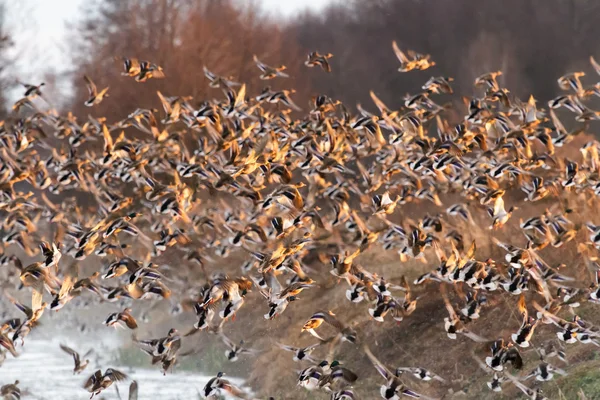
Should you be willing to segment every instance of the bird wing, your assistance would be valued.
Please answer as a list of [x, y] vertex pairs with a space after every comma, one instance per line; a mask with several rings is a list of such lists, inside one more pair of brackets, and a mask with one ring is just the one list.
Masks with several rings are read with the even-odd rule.
[[399, 285], [406, 294], [407, 297], [410, 297], [410, 287], [405, 276], [403, 274], [399, 279]]
[[103, 134], [105, 143], [105, 151], [114, 149], [113, 148], [113, 140], [108, 128], [105, 124], [103, 124], [102, 129]]
[[129, 329], [136, 329], [138, 325], [137, 326], [137, 322], [133, 316], [128, 312], [123, 312], [125, 313], [121, 313], [121, 318], [125, 323]]
[[109, 368], [105, 371], [105, 376], [109, 376], [113, 381], [121, 381], [127, 379], [127, 375], [115, 369]]
[[232, 384], [227, 381], [223, 381], [222, 388], [233, 396], [242, 399], [247, 399], [248, 397], [247, 393], [246, 393], [242, 390], [236, 386]]
[[374, 356], [367, 345], [365, 345], [364, 350], [366, 354], [373, 364], [375, 368], [380, 374], [384, 379], [389, 380], [394, 376], [390, 370]]
[[299, 348], [287, 345], [281, 343], [277, 343], [278, 346], [282, 349], [286, 351], [296, 352]]
[[[5, 293], [5, 298], [6, 296], [11, 303], [12, 303], [29, 318], [30, 318], [33, 313], [33, 310], [21, 303], [6, 292]], [[39, 281], [39, 284], [40, 282], [43, 286], [43, 282]]]
[[226, 346], [233, 350], [236, 346], [234, 342], [229, 338], [223, 334], [221, 334], [221, 337]]
[[553, 124], [558, 134], [563, 134], [567, 133], [567, 132], [564, 126], [560, 120], [552, 109], [549, 110], [549, 111], [551, 118]]
[[239, 90], [235, 98], [234, 106], [237, 107], [239, 107], [243, 102], [244, 104], [246, 93], [246, 86], [244, 83]]
[[217, 79], [217, 75], [212, 72], [209, 70], [208, 70], [206, 66], [203, 66], [203, 70], [205, 75], [210, 81], [214, 81]]
[[321, 312], [319, 313], [321, 317], [324, 321], [325, 322], [336, 329], [340, 331], [342, 331], [345, 327], [334, 315], [331, 311], [326, 311], [328, 312]]
[[256, 55], [253, 55], [253, 59], [256, 64], [261, 71], [265, 72], [267, 69], [268, 68], [266, 64], [262, 63], [257, 57]]
[[392, 43], [393, 50], [396, 56], [401, 63], [405, 63], [409, 62], [409, 60], [406, 56], [399, 48], [395, 40]]
[[451, 320], [457, 319], [458, 317], [456, 313], [447, 296], [445, 286], [442, 285], [440, 288], [440, 291], [445, 304], [445, 306], [449, 314]]
[[493, 210], [494, 216], [496, 216], [502, 213], [503, 214], [505, 213], [504, 202], [502, 196], [497, 196], [494, 202], [494, 206]]
[[170, 102], [164, 97], [160, 91], [157, 91], [157, 94], [159, 98], [166, 113], [168, 114], [171, 112], [172, 108]]
[[528, 316], [528, 313], [526, 305], [525, 298], [524, 294], [521, 294], [519, 299], [518, 306], [519, 311], [525, 320], [527, 320]]
[[138, 398], [138, 385], [137, 381], [132, 381], [130, 385], [129, 390], [128, 400], [137, 400]]
[[65, 352], [73, 357], [75, 363], [77, 363], [79, 361], [80, 357], [78, 353], [74, 350], [66, 346], [67, 345], [60, 344], [60, 348]]
[[365, 234], [369, 232], [371, 232], [370, 231], [365, 223], [362, 218], [359, 217], [355, 210], [351, 210], [350, 213], [352, 217], [353, 220], [361, 231]]
[[18, 357], [19, 355], [16, 351], [13, 341], [5, 334], [1, 332], [0, 333], [0, 346], [5, 348], [10, 352], [13, 357]]
[[42, 305], [43, 299], [43, 282], [40, 281], [39, 283], [32, 287], [32, 303], [31, 307], [32, 313], [34, 313], [40, 309], [42, 308], [43, 304]]
[[93, 81], [86, 75], [83, 76], [85, 77], [83, 77], [86, 83], [88, 90], [90, 96], [95, 96], [97, 93], [97, 88]]
[[272, 270], [263, 273], [265, 281], [270, 290], [270, 295], [271, 299], [273, 299], [277, 297], [281, 293], [283, 289], [282, 286], [275, 275]]
[[370, 91], [370, 95], [372, 100], [379, 110], [381, 114], [388, 114], [391, 112], [389, 108], [379, 99], [373, 91]]
[[600, 64], [597, 63], [593, 56], [590, 56], [590, 62], [593, 67], [598, 75], [600, 75]]
[[59, 298], [63, 298], [72, 288], [73, 286], [73, 278], [69, 275], [68, 275], [64, 277], [59, 293]]

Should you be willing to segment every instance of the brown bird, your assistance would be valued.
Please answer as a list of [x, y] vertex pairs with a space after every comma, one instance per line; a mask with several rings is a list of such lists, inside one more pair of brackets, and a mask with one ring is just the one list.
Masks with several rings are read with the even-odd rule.
[[94, 374], [89, 377], [84, 384], [84, 388], [91, 393], [90, 399], [99, 394], [104, 390], [111, 386], [113, 383], [127, 379], [127, 375], [117, 370], [110, 368], [108, 368], [103, 375], [102, 370], [97, 370]]
[[[79, 353], [67, 346], [60, 343], [60, 348], [65, 352], [73, 357], [74, 362], [74, 366], [73, 373], [75, 375], [80, 373], [85, 370], [89, 363], [88, 359], [81, 360]], [[93, 350], [89, 350], [83, 357], [87, 357]]]
[[110, 314], [109, 317], [105, 320], [104, 324], [108, 326], [112, 326], [116, 327], [124, 325], [128, 328], [134, 330], [132, 329], [137, 329], [138, 325], [135, 319], [131, 314], [132, 308], [125, 308], [122, 312], [114, 313]]

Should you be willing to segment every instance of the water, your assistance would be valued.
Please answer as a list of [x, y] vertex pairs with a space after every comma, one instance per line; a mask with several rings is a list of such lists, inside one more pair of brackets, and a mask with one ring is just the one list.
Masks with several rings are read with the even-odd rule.
[[[98, 368], [104, 370], [109, 367], [121, 370], [131, 378], [137, 381], [139, 386], [139, 400], [188, 400], [201, 398], [199, 394], [210, 377], [199, 374], [176, 371], [163, 376], [159, 369], [132, 369], [128, 367], [104, 361], [101, 354], [96, 365], [96, 354], [90, 356], [90, 364], [85, 371], [78, 375], [72, 375], [73, 362], [71, 357], [60, 350], [58, 341], [43, 339], [27, 338], [24, 348], [18, 348], [21, 355], [15, 359], [8, 355], [6, 360], [0, 368], [0, 385], [12, 383], [16, 380], [20, 381], [19, 386], [23, 392], [22, 399], [51, 400], [61, 399], [66, 400], [87, 399], [91, 395], [82, 387], [85, 380]], [[114, 383], [110, 388], [102, 392], [97, 399], [118, 399]], [[129, 381], [118, 383], [122, 399], [127, 399]], [[236, 384], [242, 384], [241, 380], [231, 379]]]

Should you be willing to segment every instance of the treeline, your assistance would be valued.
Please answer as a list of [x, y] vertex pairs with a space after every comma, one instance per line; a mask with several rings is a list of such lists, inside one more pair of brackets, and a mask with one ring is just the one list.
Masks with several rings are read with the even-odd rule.
[[[569, 71], [582, 70], [593, 74], [588, 62], [589, 55], [600, 57], [600, 23], [600, 2], [593, 0], [354, 0], [334, 3], [319, 13], [307, 12], [284, 22], [269, 18], [261, 11], [257, 1], [211, 0], [99, 0], [86, 5], [85, 18], [72, 32], [73, 84], [76, 90], [71, 109], [87, 113], [82, 104], [87, 94], [82, 76], [85, 72], [101, 87], [110, 86], [110, 100], [102, 103], [95, 112], [113, 119], [122, 117], [139, 107], [159, 107], [156, 89], [167, 95], [191, 95], [198, 101], [220, 95], [219, 90], [209, 89], [202, 69], [204, 65], [218, 74], [246, 82], [250, 93], [256, 93], [269, 84], [278, 88], [296, 88], [296, 102], [305, 108], [309, 97], [323, 93], [352, 105], [361, 102], [371, 107], [368, 91], [372, 89], [391, 106], [399, 107], [405, 94], [418, 92], [422, 83], [433, 75], [451, 76], [455, 79], [454, 86], [458, 94], [471, 95], [473, 79], [481, 73], [501, 69], [504, 73], [500, 81], [517, 97], [532, 93], [543, 102], [557, 95], [556, 78]], [[120, 67], [114, 56], [136, 57], [150, 60], [162, 66], [168, 77], [164, 80], [151, 80], [142, 85], [120, 76]], [[398, 62], [391, 48], [391, 40], [396, 40], [400, 47], [431, 55], [437, 66], [425, 72], [397, 73]], [[252, 60], [253, 53], [270, 65], [286, 64], [291, 78], [259, 81], [259, 72]], [[302, 66], [306, 53], [315, 50], [333, 53], [331, 74]]]
[[[318, 49], [336, 54], [331, 61], [335, 73], [330, 77], [317, 76], [312, 82], [318, 89], [351, 103], [368, 101], [368, 90], [372, 89], [385, 101], [389, 101], [391, 105], [401, 105], [402, 95], [418, 91], [422, 83], [432, 75], [452, 76], [455, 80], [454, 86], [459, 93], [472, 94], [473, 79], [483, 73], [501, 69], [504, 73], [501, 82], [517, 96], [525, 96], [532, 92], [541, 100], [547, 100], [557, 95], [556, 79], [567, 72], [581, 70], [593, 73], [588, 61], [590, 55], [600, 56], [600, 44], [597, 40], [600, 34], [600, 2], [593, 0], [434, 0], [354, 0], [332, 4], [322, 15], [305, 14], [287, 27], [288, 33], [305, 49]], [[434, 69], [406, 74], [396, 73], [398, 64], [391, 49], [391, 40], [396, 40], [401, 48], [431, 54], [437, 65]]]
[[[215, 73], [247, 84], [249, 93], [260, 91], [266, 84], [258, 78], [260, 72], [252, 60], [254, 54], [270, 65], [286, 64], [292, 79], [272, 81], [268, 83], [280, 89], [294, 87], [300, 92], [308, 85], [303, 80], [302, 63], [304, 56], [299, 45], [289, 39], [279, 25], [261, 15], [257, 6], [251, 4], [241, 7], [231, 0], [105, 0], [92, 5], [84, 14], [88, 16], [75, 33], [77, 42], [73, 54], [77, 72], [74, 76], [74, 85], [77, 89], [74, 108], [79, 110], [87, 95], [82, 76], [85, 72], [100, 86], [110, 86], [110, 100], [102, 103], [97, 111], [111, 117], [121, 118], [136, 109], [159, 106], [156, 90], [160, 90], [165, 96], [191, 96], [198, 101], [222, 95], [220, 90], [209, 88], [203, 70], [203, 65]], [[163, 67], [168, 79], [151, 80], [142, 85], [132, 80], [119, 76], [123, 67], [115, 57], [133, 57], [149, 60]]]

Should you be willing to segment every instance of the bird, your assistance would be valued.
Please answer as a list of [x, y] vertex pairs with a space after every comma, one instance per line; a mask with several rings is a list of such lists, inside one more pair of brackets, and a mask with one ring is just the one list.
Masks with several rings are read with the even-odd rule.
[[417, 367], [397, 367], [396, 370], [396, 375], [398, 376], [405, 372], [409, 372], [418, 379], [425, 381], [436, 380], [441, 382], [445, 382], [445, 380], [439, 376], [423, 368]]
[[531, 338], [539, 321], [538, 319], [535, 319], [529, 316], [526, 306], [525, 302], [525, 298], [523, 294], [521, 294], [518, 307], [523, 319], [521, 326], [518, 332], [511, 335], [511, 339], [520, 347], [529, 347]]
[[108, 92], [107, 94], [109, 88], [107, 87], [98, 92], [98, 90], [94, 82], [86, 75], [84, 75], [84, 79], [86, 83], [88, 89], [89, 95], [88, 101], [87, 99], [84, 104], [89, 107], [100, 104], [104, 98], [108, 97]]
[[423, 55], [410, 50], [405, 54], [397, 45], [396, 41], [393, 41], [392, 44], [393, 50], [401, 65], [398, 70], [400, 72], [408, 72], [414, 70], [424, 70], [429, 68], [435, 66], [435, 62], [430, 60], [430, 55]]
[[0, 386], [0, 394], [4, 400], [20, 400], [21, 396], [21, 390], [18, 386], [20, 382], [17, 380], [12, 384], [7, 384]]
[[282, 349], [294, 353], [293, 360], [297, 362], [305, 360], [312, 363], [317, 363], [317, 360], [312, 357], [311, 354], [315, 349], [323, 344], [320, 342], [315, 344], [304, 347], [295, 347], [282, 344], [278, 343], [278, 346]]
[[246, 393], [239, 388], [224, 377], [224, 373], [219, 372], [216, 376], [210, 379], [206, 384], [203, 389], [202, 395], [206, 398], [210, 398], [214, 396], [219, 395], [225, 392], [234, 397], [235, 398], [245, 399], [248, 398]]
[[41, 89], [41, 87], [45, 85], [45, 84], [46, 83], [42, 82], [38, 85], [34, 85], [25, 83], [22, 83], [25, 89], [25, 93], [22, 95], [26, 98], [30, 98], [31, 99], [39, 96], [40, 97], [42, 96]]
[[523, 360], [519, 350], [510, 343], [505, 345], [503, 338], [493, 342], [491, 347], [492, 355], [486, 358], [485, 361], [486, 365], [496, 371], [503, 371], [505, 362], [510, 362], [513, 367], [520, 370], [523, 366]]
[[117, 327], [123, 324], [128, 328], [134, 330], [132, 329], [137, 329], [138, 325], [136, 319], [131, 315], [132, 309], [130, 308], [126, 308], [121, 312], [113, 313], [105, 320], [104, 324], [110, 327], [111, 326]]
[[99, 394], [104, 390], [110, 387], [113, 383], [121, 381], [127, 379], [127, 375], [115, 369], [107, 368], [104, 373], [99, 369], [92, 375], [88, 378], [84, 384], [84, 388], [91, 393], [90, 399]]
[[308, 67], [320, 66], [324, 71], [330, 73], [331, 71], [331, 67], [328, 60], [334, 55], [330, 53], [327, 53], [323, 55], [316, 51], [314, 51], [309, 53], [305, 62], [305, 65]]
[[339, 321], [331, 311], [317, 311], [303, 324], [302, 331], [307, 331], [319, 340], [325, 340], [316, 333], [315, 329], [319, 327], [324, 322], [337, 330], [341, 339], [349, 342], [354, 343], [358, 340], [355, 330], [350, 327], [345, 325]]
[[[391, 44], [401, 72], [416, 81], [414, 93], [379, 94], [380, 88], [364, 88], [371, 102], [351, 107], [338, 92], [311, 96], [307, 111], [296, 104], [310, 87], [298, 86], [302, 80], [276, 80], [262, 88], [252, 82], [289, 77], [285, 66], [272, 67], [252, 57], [261, 75], [248, 78], [244, 67], [223, 76], [213, 72], [231, 69], [225, 59], [212, 58], [190, 93], [172, 93], [177, 76], [167, 77], [159, 63], [121, 56], [122, 75], [138, 82], [164, 78], [155, 94], [124, 79], [133, 101], [124, 108], [115, 100], [116, 113], [87, 115], [38, 106], [44, 85], [24, 85], [25, 92], [0, 123], [0, 265], [1, 299], [17, 307], [0, 307], [0, 361], [29, 353], [29, 332], [48, 332], [52, 324], [85, 336], [91, 325], [79, 318], [104, 312], [104, 306], [114, 304], [104, 324], [132, 328], [131, 342], [165, 375], [191, 354], [211, 355], [191, 337], [202, 331], [223, 340], [226, 359], [262, 365], [267, 358], [281, 358], [268, 369], [258, 371], [268, 382], [255, 379], [258, 396], [269, 389], [293, 398], [289, 377], [304, 389], [326, 393], [334, 400], [373, 396], [363, 367], [367, 357], [383, 379], [379, 395], [388, 399], [421, 395], [405, 384], [417, 378], [419, 391], [450, 382], [457, 394], [462, 372], [447, 367], [456, 361], [453, 355], [471, 351], [491, 391], [507, 390], [507, 381], [530, 398], [544, 398], [537, 386], [528, 387], [526, 380], [544, 382], [579, 368], [576, 354], [557, 365], [575, 345], [584, 351], [600, 347], [599, 328], [585, 315], [600, 300], [599, 271], [600, 228], [594, 212], [600, 191], [600, 143], [589, 135], [600, 116], [590, 97], [600, 95], [598, 84], [589, 86], [590, 75], [572, 71], [551, 82], [562, 93], [542, 106], [536, 93], [525, 95], [504, 84], [503, 70], [482, 70], [459, 90], [474, 89], [471, 97], [456, 97], [453, 77], [439, 74], [420, 77], [418, 72], [435, 66], [432, 56], [401, 50], [396, 41]], [[220, 372], [201, 391], [207, 396], [254, 397]], [[96, 371], [85, 385], [92, 397], [126, 376], [112, 368]], [[424, 367], [430, 340], [438, 340], [447, 352], [438, 358], [441, 377]], [[331, 54], [312, 51], [301, 62], [333, 74], [344, 72], [330, 69]], [[60, 346], [74, 360], [74, 375], [86, 370], [90, 362], [65, 344]], [[90, 92], [86, 105], [99, 105], [107, 95], [84, 76]], [[386, 346], [386, 363], [402, 363], [392, 371], [365, 346]], [[183, 60], [161, 54], [170, 67]], [[155, 335], [152, 325], [164, 325], [166, 333]], [[397, 324], [405, 324], [402, 335], [394, 335]], [[592, 56], [592, 68], [600, 74], [600, 68]], [[294, 377], [294, 361], [302, 366]], [[409, 341], [414, 347], [400, 354]]]
[[84, 359], [82, 360], [79, 354], [74, 350], [66, 345], [60, 344], [60, 348], [65, 352], [73, 357], [74, 364], [73, 375], [79, 374], [86, 369], [89, 364], [89, 359], [85, 359], [92, 351], [88, 351], [83, 357]]
[[234, 342], [225, 335], [221, 334], [222, 339], [225, 344], [229, 348], [225, 353], [226, 357], [228, 361], [233, 362], [237, 361], [240, 354], [256, 354], [255, 350], [243, 347], [244, 344], [242, 339], [239, 345], [235, 344]]
[[253, 55], [253, 59], [255, 64], [261, 71], [260, 80], [267, 80], [272, 79], [278, 77], [284, 78], [288, 78], [290, 76], [282, 71], [287, 70], [286, 66], [282, 65], [278, 67], [272, 67], [262, 62], [258, 59], [256, 55]]
[[393, 373], [373, 355], [369, 348], [365, 345], [363, 349], [377, 371], [385, 380], [385, 384], [380, 386], [380, 397], [387, 400], [397, 400], [404, 396], [418, 398], [431, 399], [431, 398], [416, 392], [405, 385], [400, 379], [400, 378]]

